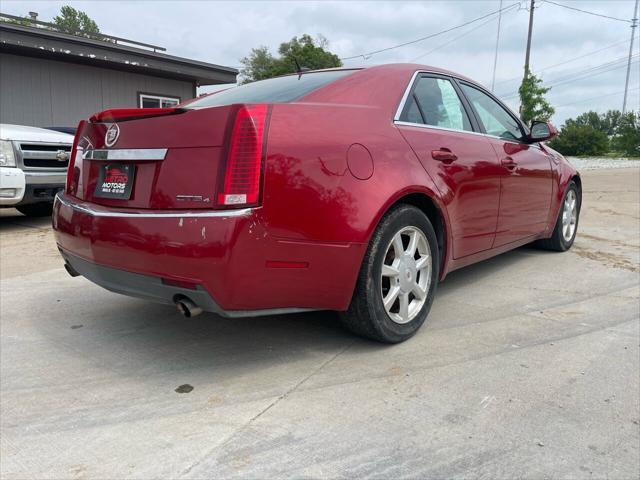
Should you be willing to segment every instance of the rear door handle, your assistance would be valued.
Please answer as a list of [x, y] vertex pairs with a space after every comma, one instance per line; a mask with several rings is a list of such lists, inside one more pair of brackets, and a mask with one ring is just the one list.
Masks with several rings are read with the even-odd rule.
[[513, 159], [512, 157], [508, 156], [501, 160], [501, 164], [505, 167], [510, 170], [514, 170], [517, 166], [517, 164]]
[[454, 161], [458, 158], [454, 153], [452, 153], [450, 149], [444, 147], [438, 150], [432, 150], [431, 154], [433, 159], [446, 163], [450, 163]]

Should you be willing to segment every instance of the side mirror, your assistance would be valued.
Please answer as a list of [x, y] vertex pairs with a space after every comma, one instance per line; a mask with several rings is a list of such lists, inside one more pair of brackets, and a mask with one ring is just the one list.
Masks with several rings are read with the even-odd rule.
[[529, 142], [537, 142], [549, 140], [557, 135], [557, 131], [555, 127], [549, 122], [537, 121], [533, 121], [531, 127], [529, 137]]

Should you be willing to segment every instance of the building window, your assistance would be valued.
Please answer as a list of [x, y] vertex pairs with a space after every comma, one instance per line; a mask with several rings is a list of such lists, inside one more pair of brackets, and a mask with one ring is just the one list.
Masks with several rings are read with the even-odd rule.
[[181, 100], [177, 97], [172, 97], [168, 96], [151, 94], [143, 93], [139, 93], [139, 108], [168, 108], [173, 107], [179, 104]]

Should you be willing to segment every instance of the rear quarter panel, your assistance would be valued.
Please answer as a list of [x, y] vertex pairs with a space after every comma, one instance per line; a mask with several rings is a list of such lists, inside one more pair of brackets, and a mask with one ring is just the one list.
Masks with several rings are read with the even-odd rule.
[[[309, 263], [306, 284], [299, 287], [306, 289], [313, 285], [335, 298], [340, 298], [338, 309], [346, 309], [349, 304], [359, 269], [370, 238], [381, 216], [401, 196], [415, 191], [435, 196], [431, 180], [406, 142], [392, 123], [391, 114], [381, 107], [298, 103], [274, 105], [269, 126], [264, 184], [263, 205], [264, 220], [268, 231], [280, 248], [277, 259]], [[372, 160], [372, 175], [366, 180], [357, 179], [350, 171], [346, 153], [353, 144], [363, 145], [370, 152]]]
[[[381, 213], [390, 200], [403, 191], [428, 190], [431, 182], [412, 151], [392, 123], [379, 108], [359, 106], [340, 107], [314, 104], [285, 104], [274, 106], [269, 131], [265, 178], [264, 207], [270, 230], [276, 236], [294, 239], [333, 242], [367, 243]], [[371, 153], [373, 170], [369, 179], [361, 180], [351, 174], [347, 160], [347, 152], [352, 144], [363, 145]]]

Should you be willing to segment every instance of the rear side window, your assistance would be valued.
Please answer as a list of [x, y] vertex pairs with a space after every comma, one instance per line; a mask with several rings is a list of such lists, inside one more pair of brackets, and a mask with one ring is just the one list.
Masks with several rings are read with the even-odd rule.
[[401, 118], [404, 121], [457, 130], [473, 131], [469, 118], [457, 93], [451, 82], [447, 79], [431, 77], [420, 77], [408, 100]]
[[355, 72], [357, 70], [337, 70], [333, 71], [305, 73], [299, 75], [291, 75], [253, 82], [248, 84], [228, 89], [194, 101], [185, 106], [185, 108], [194, 108], [227, 105], [238, 103], [284, 103], [293, 101], [305, 95], [338, 79], [342, 78]]

